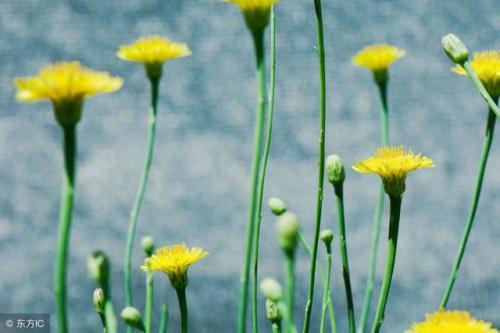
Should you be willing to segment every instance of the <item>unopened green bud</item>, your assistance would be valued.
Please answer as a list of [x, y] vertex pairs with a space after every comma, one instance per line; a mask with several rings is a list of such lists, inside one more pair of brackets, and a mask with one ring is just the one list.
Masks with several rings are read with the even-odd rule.
[[469, 51], [460, 39], [456, 35], [452, 34], [449, 34], [441, 38], [441, 43], [444, 50], [448, 57], [455, 63], [460, 64], [464, 64], [468, 59], [469, 55]]
[[106, 255], [103, 251], [94, 251], [87, 259], [87, 265], [90, 276], [92, 278], [101, 286], [106, 285], [109, 277], [109, 273], [110, 267], [109, 260]]
[[100, 314], [104, 314], [105, 308], [105, 298], [103, 290], [100, 288], [98, 288], [94, 290], [93, 295], [93, 302], [95, 309], [96, 312]]
[[265, 279], [261, 281], [260, 286], [261, 291], [265, 298], [270, 300], [274, 302], [277, 302], [281, 300], [283, 295], [282, 292], [282, 288], [280, 284], [274, 279], [270, 278], [265, 278]]
[[289, 253], [293, 253], [297, 245], [300, 226], [298, 217], [294, 213], [286, 212], [278, 218], [277, 223], [277, 229], [279, 242], [281, 247], [285, 252]]
[[154, 240], [151, 236], [146, 236], [142, 238], [141, 243], [142, 247], [144, 251], [148, 257], [151, 256], [154, 250], [155, 245]]
[[287, 209], [285, 204], [281, 199], [274, 197], [273, 197], [268, 201], [268, 205], [271, 211], [274, 215], [279, 216], [286, 212]]
[[129, 306], [122, 310], [121, 315], [122, 320], [128, 325], [132, 327], [136, 328], [142, 331], [145, 331], [145, 328], [140, 313], [136, 308]]
[[326, 171], [329, 182], [335, 185], [340, 185], [344, 182], [345, 178], [345, 172], [342, 159], [337, 155], [329, 155], [326, 160]]
[[279, 323], [282, 319], [282, 314], [280, 309], [279, 308], [278, 304], [267, 298], [266, 303], [266, 315], [267, 319], [271, 321], [273, 323]]
[[334, 237], [334, 236], [333, 232], [329, 229], [324, 229], [326, 230], [322, 230], [320, 234], [320, 239], [324, 242], [327, 249], [327, 252], [330, 253], [331, 249], [331, 244]]

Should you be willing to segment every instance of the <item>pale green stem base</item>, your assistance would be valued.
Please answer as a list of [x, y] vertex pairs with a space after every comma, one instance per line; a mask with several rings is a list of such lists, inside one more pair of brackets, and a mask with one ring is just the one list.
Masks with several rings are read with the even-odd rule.
[[287, 253], [285, 256], [285, 299], [287, 307], [286, 328], [286, 333], [295, 333], [294, 317], [295, 297], [295, 257], [294, 253]]
[[154, 298], [154, 285], [153, 272], [149, 271], [147, 272], [146, 273], [146, 291], [145, 314], [145, 332], [147, 333], [151, 333], [152, 331], [152, 318]]
[[167, 333], [168, 319], [168, 312], [166, 304], [163, 304], [162, 306], [161, 313], [161, 317], [159, 327], [159, 333]]

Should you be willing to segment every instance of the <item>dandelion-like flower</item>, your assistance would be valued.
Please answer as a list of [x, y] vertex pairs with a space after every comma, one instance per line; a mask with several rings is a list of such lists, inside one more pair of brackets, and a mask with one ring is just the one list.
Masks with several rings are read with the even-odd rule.
[[[500, 51], [485, 51], [474, 53], [472, 58], [471, 65], [477, 75], [492, 98], [496, 99], [500, 97]], [[455, 73], [463, 75], [467, 75], [466, 71], [460, 66], [458, 65], [452, 68]]]
[[379, 82], [387, 80], [387, 71], [390, 65], [397, 60], [405, 55], [405, 51], [404, 50], [394, 46], [386, 44], [373, 44], [365, 47], [352, 58], [352, 63], [357, 66], [368, 68], [373, 72], [375, 79]]
[[363, 173], [377, 173], [382, 179], [386, 193], [390, 195], [399, 196], [405, 191], [405, 181], [408, 173], [418, 169], [434, 167], [433, 161], [429, 158], [418, 154], [414, 154], [410, 149], [406, 149], [402, 146], [397, 147], [383, 147], [376, 150], [374, 155], [364, 160], [358, 161], [353, 167], [354, 170]]
[[408, 330], [404, 333], [499, 333], [496, 329], [492, 328], [492, 324], [479, 320], [473, 317], [467, 311], [447, 311], [441, 310], [432, 314], [428, 314], [425, 321], [420, 323], [414, 323], [411, 329]]
[[62, 123], [73, 122], [77, 122], [80, 118], [82, 102], [85, 97], [89, 97], [96, 94], [114, 92], [120, 89], [123, 83], [122, 79], [118, 77], [112, 77], [106, 72], [94, 71], [83, 66], [77, 61], [72, 61], [68, 62], [61, 62], [49, 65], [45, 67], [35, 76], [15, 79], [15, 84], [17, 88], [17, 99], [22, 102], [33, 102], [41, 100], [51, 100], [55, 109], [57, 119]]
[[161, 271], [166, 273], [174, 289], [185, 288], [188, 283], [187, 271], [190, 265], [206, 257], [209, 253], [200, 248], [188, 248], [184, 243], [160, 248], [150, 257], [146, 259], [144, 265], [140, 267], [145, 271], [149, 270], [154, 271]]
[[271, 6], [272, 6], [280, 0], [226, 0], [226, 2], [234, 4], [238, 6], [242, 11], [246, 22], [251, 31], [256, 30], [264, 29], [268, 25]]

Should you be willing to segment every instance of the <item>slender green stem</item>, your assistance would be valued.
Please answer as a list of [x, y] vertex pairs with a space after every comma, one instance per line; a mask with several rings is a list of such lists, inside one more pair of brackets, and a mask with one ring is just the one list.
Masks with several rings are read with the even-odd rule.
[[319, 64], [320, 92], [320, 124], [319, 147], [318, 176], [317, 202], [316, 213], [316, 218], [311, 260], [310, 267], [310, 273], [308, 294], [305, 312], [305, 316], [303, 328], [303, 333], [308, 333], [310, 324], [314, 292], [317, 254], [320, 229], [321, 225], [322, 205], [324, 181], [325, 144], [326, 105], [326, 85], [325, 62], [324, 36], [321, 0], [314, 0], [317, 28], [317, 48]]
[[100, 286], [103, 290], [105, 301], [104, 307], [105, 329], [105, 333], [117, 333], [117, 324], [116, 317], [114, 312], [111, 294], [108, 281], [106, 281]]
[[327, 253], [326, 264], [327, 262], [326, 278], [324, 279], [323, 290], [322, 309], [320, 323], [320, 333], [324, 333], [325, 327], [326, 312], [328, 307], [329, 299], [328, 300], [330, 290], [331, 268], [332, 262], [331, 249], [329, 249], [328, 251], [327, 249]]
[[103, 332], [106, 333], [107, 333], [106, 325], [106, 321], [104, 313], [98, 313], [99, 316], [101, 320], [101, 322], [103, 326]]
[[153, 272], [151, 271], [147, 271], [146, 274], [146, 291], [145, 314], [145, 332], [147, 333], [151, 333], [152, 331], [152, 314], [153, 310], [154, 290], [154, 285]]
[[272, 326], [272, 332], [275, 333], [281, 333], [281, 326], [277, 323], [273, 323]]
[[500, 117], [500, 110], [497, 105], [498, 99], [496, 101], [490, 96], [482, 83], [473, 69], [469, 60], [467, 60], [462, 66], [467, 73], [469, 78], [476, 87], [481, 95], [488, 105], [490, 111], [494, 113], [498, 117]]
[[168, 314], [167, 305], [165, 304], [163, 304], [161, 310], [161, 316], [159, 328], [159, 333], [167, 333], [168, 319]]
[[[382, 182], [380, 186], [378, 198], [374, 216], [370, 256], [370, 263], [363, 303], [360, 321], [358, 327], [358, 333], [364, 333], [366, 328], [367, 321], [371, 306], [374, 288], [374, 284], [376, 275], [376, 268], [378, 249], [379, 245], [382, 215], [384, 207], [385, 192]], [[381, 103], [380, 113], [381, 133], [381, 146], [389, 146], [389, 122], [387, 96], [387, 81], [383, 82], [377, 82]]]
[[355, 317], [353, 300], [349, 266], [348, 259], [345, 225], [344, 203], [343, 192], [343, 184], [334, 185], [334, 189], [336, 201], [338, 216], [338, 225], [340, 241], [340, 249], [342, 261], [342, 270], [346, 296], [348, 314], [349, 332], [354, 333], [356, 332], [355, 323]]
[[67, 333], [66, 297], [66, 285], [67, 265], [72, 217], [74, 195], [75, 183], [75, 165], [77, 145], [76, 130], [76, 124], [63, 126], [64, 139], [63, 140], [64, 162], [63, 185], [60, 208], [56, 262], [56, 266], [54, 288], [59, 333]]
[[151, 88], [151, 105], [149, 115], [149, 122], [146, 157], [138, 191], [130, 214], [130, 221], [127, 238], [125, 254], [124, 273], [124, 288], [127, 306], [132, 306], [132, 260], [133, 246], [138, 219], [147, 185], [153, 157], [156, 129], [157, 107], [158, 102], [159, 78], [156, 79], [150, 78]]
[[445, 308], [448, 302], [455, 283], [468, 240], [474, 221], [477, 210], [483, 182], [486, 167], [494, 133], [496, 117], [491, 109], [488, 114], [488, 118], [483, 146], [479, 169], [477, 175], [476, 185], [469, 212], [466, 224], [462, 238], [448, 282], [445, 292], [441, 301], [440, 308]]
[[259, 184], [257, 202], [257, 212], [255, 216], [256, 221], [254, 234], [255, 234], [253, 249], [253, 270], [252, 293], [252, 309], [253, 331], [254, 333], [258, 333], [258, 304], [257, 300], [258, 290], [258, 264], [261, 217], [263, 196], [267, 166], [271, 143], [273, 122], [275, 87], [275, 64], [276, 60], [275, 49], [275, 9], [272, 5], [271, 10], [270, 29], [271, 33], [270, 72], [270, 82], [268, 100], [268, 120], [266, 136], [266, 140], [264, 146], [264, 151], [260, 169]]
[[382, 325], [384, 318], [386, 306], [391, 284], [395, 263], [397, 246], [397, 242], [402, 198], [401, 196], [390, 196], [390, 210], [389, 231], [387, 249], [387, 254], [385, 272], [378, 303], [374, 321], [372, 326], [371, 333], [378, 333]]
[[285, 331], [288, 333], [292, 333], [295, 331], [294, 318], [295, 296], [295, 257], [294, 253], [287, 253], [285, 256], [285, 293], [285, 297], [287, 308], [286, 327]]
[[188, 311], [186, 299], [185, 288], [180, 288], [176, 290], [178, 298], [179, 306], [181, 317], [181, 333], [187, 333], [188, 331]]
[[257, 191], [258, 187], [258, 180], [262, 147], [265, 110], [265, 75], [264, 52], [264, 30], [257, 30], [252, 32], [254, 41], [256, 56], [257, 78], [257, 89], [258, 95], [257, 104], [256, 119], [254, 135], [254, 148], [252, 162], [252, 166], [251, 187], [248, 210], [246, 230], [244, 267], [243, 268], [241, 278], [240, 299], [238, 325], [238, 332], [242, 333], [246, 332], [246, 323], [249, 280], [255, 225]]
[[[336, 326], [336, 322], [334, 306], [331, 294], [329, 290], [328, 297], [328, 307], [330, 322], [332, 333], [336, 333], [337, 329]], [[306, 240], [302, 232], [299, 232], [299, 239], [304, 248], [308, 254], [311, 259], [312, 256], [312, 250]], [[323, 274], [323, 271], [320, 263], [318, 261], [318, 269], [320, 273], [320, 277], [324, 286], [328, 277], [326, 274]]]

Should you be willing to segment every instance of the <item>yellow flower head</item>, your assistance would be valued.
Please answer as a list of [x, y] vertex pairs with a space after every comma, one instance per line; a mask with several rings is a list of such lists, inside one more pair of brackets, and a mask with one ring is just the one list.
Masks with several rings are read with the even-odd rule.
[[246, 21], [248, 27], [252, 30], [257, 30], [264, 29], [268, 25], [269, 21], [269, 16], [271, 7], [280, 0], [225, 0], [226, 2], [234, 4], [238, 6], [242, 11]]
[[139, 62], [145, 65], [149, 75], [153, 75], [153, 77], [157, 77], [161, 76], [161, 72], [162, 66], [165, 61], [188, 56], [192, 53], [191, 52], [186, 43], [175, 43], [164, 37], [156, 35], [141, 37], [131, 44], [121, 46], [117, 52], [118, 57], [126, 61]]
[[420, 323], [414, 323], [411, 329], [408, 330], [404, 333], [499, 333], [496, 329], [492, 328], [492, 324], [473, 318], [468, 312], [462, 311], [445, 311], [441, 310], [432, 314], [428, 314], [425, 321]]
[[17, 88], [17, 99], [22, 102], [32, 102], [47, 99], [51, 101], [54, 105], [57, 119], [63, 123], [76, 121], [80, 118], [81, 108], [84, 97], [88, 97], [100, 93], [109, 93], [114, 92], [120, 89], [123, 83], [122, 79], [118, 77], [112, 77], [106, 72], [99, 72], [84, 67], [77, 61], [71, 61], [69, 62], [61, 62], [49, 65], [45, 67], [35, 76], [15, 79], [15, 84]]
[[[471, 63], [472, 67], [492, 98], [500, 98], [500, 51], [484, 51], [480, 52], [474, 53]], [[452, 68], [455, 73], [463, 75], [467, 75], [464, 69], [458, 65]]]
[[352, 63], [357, 66], [370, 69], [374, 74], [377, 82], [387, 80], [387, 70], [390, 65], [397, 60], [405, 55], [405, 51], [397, 47], [386, 44], [373, 44], [365, 47], [352, 58]]
[[376, 150], [374, 155], [364, 160], [359, 161], [352, 167], [355, 170], [362, 173], [377, 173], [382, 179], [386, 193], [395, 196], [400, 196], [405, 190], [405, 182], [407, 174], [412, 171], [423, 168], [429, 168], [434, 167], [433, 161], [429, 158], [419, 154], [415, 155], [412, 151], [401, 146], [397, 147], [383, 147]]
[[188, 283], [187, 270], [190, 265], [208, 256], [208, 252], [206, 252], [200, 248], [188, 248], [184, 243], [163, 247], [158, 249], [155, 254], [145, 260], [144, 265], [140, 267], [145, 271], [149, 270], [154, 271], [161, 271], [166, 273], [173, 287], [177, 289], [186, 287]]

